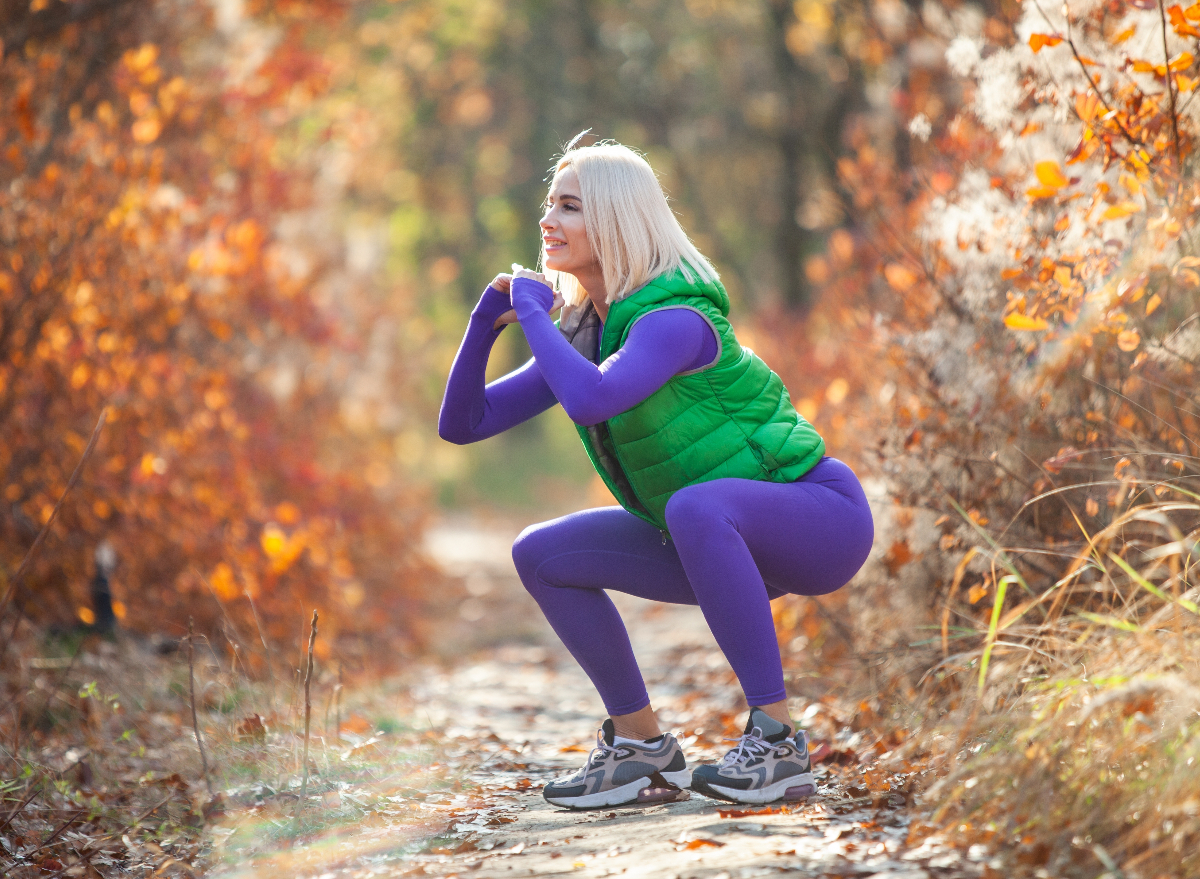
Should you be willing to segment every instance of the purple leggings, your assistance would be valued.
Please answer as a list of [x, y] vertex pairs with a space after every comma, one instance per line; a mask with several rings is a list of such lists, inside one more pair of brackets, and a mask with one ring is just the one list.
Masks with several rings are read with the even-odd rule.
[[526, 528], [513, 545], [513, 557], [521, 580], [538, 603], [550, 624], [596, 687], [610, 716], [629, 714], [647, 706], [650, 701], [623, 622], [605, 590], [610, 589], [653, 600], [699, 606], [717, 642], [736, 673], [750, 706], [769, 705], [786, 697], [770, 601], [783, 594], [822, 595], [842, 587], [865, 562], [873, 541], [873, 521], [862, 487], [849, 467], [828, 456], [793, 484], [726, 478], [686, 487], [672, 496], [664, 514], [673, 540], [664, 544], [660, 530], [617, 506], [587, 510]]

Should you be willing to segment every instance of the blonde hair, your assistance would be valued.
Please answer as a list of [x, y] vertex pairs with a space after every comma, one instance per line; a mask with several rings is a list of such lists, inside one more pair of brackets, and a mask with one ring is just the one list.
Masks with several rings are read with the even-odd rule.
[[[605, 141], [589, 146], [567, 149], [555, 165], [555, 175], [569, 167], [574, 169], [580, 186], [585, 228], [591, 248], [602, 268], [608, 303], [617, 302], [657, 277], [681, 268], [689, 283], [699, 279], [715, 283], [720, 277], [715, 269], [691, 242], [670, 207], [656, 175], [646, 160], [634, 150], [615, 142]], [[546, 276], [569, 304], [580, 305], [587, 297], [573, 275], [547, 270]], [[540, 261], [545, 265], [544, 246]]]

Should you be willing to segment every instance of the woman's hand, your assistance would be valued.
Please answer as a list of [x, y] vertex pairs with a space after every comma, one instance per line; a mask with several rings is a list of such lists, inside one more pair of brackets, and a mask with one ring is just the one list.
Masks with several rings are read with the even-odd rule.
[[512, 278], [529, 278], [546, 285], [550, 286], [544, 274], [534, 271], [534, 270], [522, 267], [517, 264], [513, 264], [513, 271]]
[[[511, 288], [512, 274], [506, 273], [500, 273], [493, 280], [489, 286], [501, 293], [508, 294]], [[500, 315], [495, 321], [493, 325], [493, 330], [498, 330], [506, 325], [517, 321], [517, 317], [514, 310], [510, 309]]]
[[[511, 281], [517, 278], [527, 278], [549, 287], [549, 283], [543, 274], [514, 264], [512, 274], [499, 274], [491, 285], [499, 291], [511, 293]], [[507, 311], [498, 317], [495, 322], [493, 328], [497, 330], [507, 324], [519, 322], [515, 308]], [[563, 306], [564, 298], [556, 292], [552, 292], [550, 304], [541, 303], [551, 315]]]

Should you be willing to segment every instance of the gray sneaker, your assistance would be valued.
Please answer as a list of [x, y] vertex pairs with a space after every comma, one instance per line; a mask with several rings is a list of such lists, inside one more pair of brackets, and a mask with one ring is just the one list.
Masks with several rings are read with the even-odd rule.
[[682, 750], [674, 736], [668, 733], [647, 742], [614, 744], [614, 730], [612, 720], [607, 718], [597, 734], [597, 746], [591, 752], [585, 765], [571, 776], [556, 780], [544, 786], [543, 797], [552, 804], [574, 809], [584, 809], [626, 805], [649, 805], [686, 799], [688, 795], [684, 788], [691, 777]]
[[737, 746], [725, 755], [720, 764], [699, 766], [693, 773], [691, 789], [710, 797], [746, 804], [764, 804], [779, 800], [801, 800], [816, 793], [816, 781], [812, 772], [805, 732], [799, 731], [789, 739], [790, 728], [784, 727], [773, 735], [764, 736], [762, 729], [782, 726], [754, 707]]

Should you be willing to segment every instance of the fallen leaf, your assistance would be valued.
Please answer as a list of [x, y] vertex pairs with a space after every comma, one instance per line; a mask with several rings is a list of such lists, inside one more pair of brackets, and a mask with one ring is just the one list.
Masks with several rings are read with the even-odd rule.
[[237, 736], [239, 740], [246, 741], [255, 741], [260, 742], [265, 740], [267, 732], [266, 727], [260, 715], [256, 714], [252, 714], [244, 718], [239, 724], [237, 728]]
[[889, 572], [894, 575], [899, 569], [909, 562], [913, 560], [914, 555], [908, 545], [906, 540], [902, 539], [894, 542], [889, 548], [884, 558], [884, 562]]
[[1047, 863], [1049, 859], [1051, 851], [1050, 846], [1044, 842], [1039, 842], [1033, 845], [1025, 845], [1020, 847], [1017, 852], [1016, 857], [1017, 863], [1026, 865], [1037, 866], [1043, 865]]
[[813, 764], [827, 763], [837, 765], [850, 765], [858, 763], [858, 757], [854, 750], [834, 748], [826, 742], [820, 741], [810, 748], [810, 759]]
[[681, 846], [679, 850], [693, 850], [706, 847], [723, 847], [725, 843], [706, 838], [696, 838]]
[[719, 816], [723, 818], [739, 818], [756, 815], [773, 814], [777, 814], [784, 810], [779, 808], [766, 807], [761, 809], [738, 809], [718, 810]]

